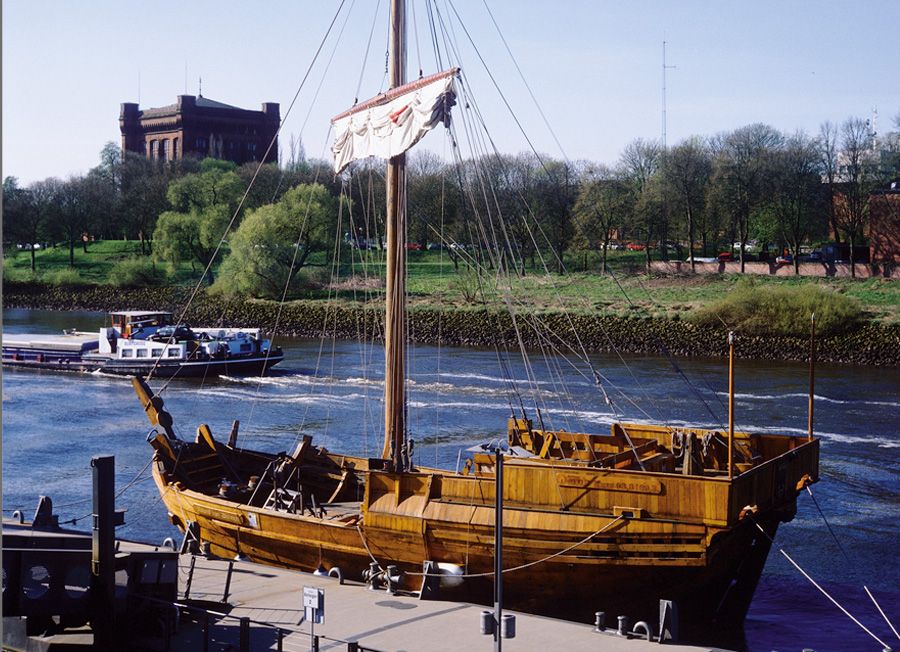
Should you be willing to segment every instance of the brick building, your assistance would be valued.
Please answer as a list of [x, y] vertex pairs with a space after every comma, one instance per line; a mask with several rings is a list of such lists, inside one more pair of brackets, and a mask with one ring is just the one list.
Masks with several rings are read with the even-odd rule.
[[[212, 157], [232, 161], [238, 164], [259, 160], [265, 155], [270, 143], [276, 136], [280, 121], [279, 103], [262, 103], [262, 111], [246, 110], [200, 96], [180, 95], [175, 104], [141, 111], [136, 103], [122, 103], [119, 118], [123, 150], [142, 154], [152, 159], [173, 160], [194, 156], [199, 158]], [[266, 157], [265, 162], [277, 163], [277, 139]]]
[[882, 190], [875, 193], [870, 197], [870, 260], [874, 263], [900, 265], [900, 182], [894, 182], [889, 189]]

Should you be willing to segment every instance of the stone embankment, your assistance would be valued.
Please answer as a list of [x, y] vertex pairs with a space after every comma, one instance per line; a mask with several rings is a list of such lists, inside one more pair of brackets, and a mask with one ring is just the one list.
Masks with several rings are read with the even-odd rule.
[[[727, 355], [726, 332], [724, 328], [701, 327], [688, 321], [629, 317], [551, 313], [518, 314], [519, 335], [510, 314], [486, 309], [442, 309], [438, 307], [416, 307], [410, 311], [410, 339], [415, 342], [451, 346], [493, 347], [498, 344], [516, 348], [520, 337], [528, 348], [561, 349], [560, 341], [578, 344], [574, 335], [589, 352], [617, 351], [638, 354], [721, 357]], [[223, 301], [200, 292], [183, 318], [187, 323], [209, 325], [259, 327], [281, 335], [316, 338], [324, 335], [346, 339], [378, 339], [382, 331], [382, 312], [380, 304], [362, 305], [315, 300], [290, 302], [281, 307], [270, 301]], [[59, 310], [95, 310], [146, 309], [171, 310], [179, 316], [192, 290], [184, 288], [149, 288], [128, 290], [99, 286], [71, 288], [33, 284], [5, 284], [3, 299], [4, 308], [35, 308]], [[900, 325], [867, 324], [846, 333], [818, 338], [817, 357], [822, 362], [889, 366], [900, 365]], [[743, 358], [801, 361], [808, 359], [808, 337], [742, 336], [736, 337], [736, 355]]]

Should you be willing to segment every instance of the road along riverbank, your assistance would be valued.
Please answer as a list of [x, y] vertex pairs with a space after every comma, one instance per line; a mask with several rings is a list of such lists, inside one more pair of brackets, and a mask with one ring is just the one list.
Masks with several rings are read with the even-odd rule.
[[[517, 347], [520, 338], [527, 347], [537, 349], [546, 344], [545, 334], [548, 330], [567, 340], [575, 328], [584, 347], [590, 352], [610, 352], [701, 357], [722, 357], [727, 355], [726, 328], [701, 326], [687, 320], [593, 314], [535, 313], [534, 317], [544, 326], [540, 335], [522, 318], [518, 319], [519, 333], [510, 314], [493, 309], [431, 306], [417, 306], [410, 309], [410, 337], [413, 342], [451, 346], [490, 347], [497, 345]], [[257, 300], [226, 301], [199, 291], [182, 320], [191, 324], [260, 327], [272, 334], [316, 338], [323, 335], [351, 340], [381, 338], [383, 310], [380, 302], [356, 303], [343, 301], [307, 300], [289, 302], [280, 307], [277, 302]], [[32, 283], [5, 283], [2, 306], [9, 308], [109, 311], [127, 309], [171, 310], [179, 317], [193, 289], [181, 287], [123, 289], [110, 286], [67, 287]], [[885, 366], [900, 366], [900, 326], [867, 323], [840, 334], [817, 339], [817, 358], [823, 362]], [[802, 361], [808, 359], [809, 343], [807, 336], [736, 335], [736, 354], [739, 358]]]

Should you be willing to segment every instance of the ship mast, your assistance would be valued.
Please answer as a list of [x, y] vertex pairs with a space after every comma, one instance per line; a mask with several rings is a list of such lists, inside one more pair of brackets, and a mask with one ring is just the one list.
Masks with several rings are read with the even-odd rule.
[[[385, 345], [385, 391], [384, 398], [385, 420], [385, 436], [383, 457], [392, 459], [394, 470], [403, 471], [403, 445], [405, 441], [406, 418], [405, 381], [407, 331], [406, 279], [406, 158], [404, 153], [389, 159], [386, 179], [387, 213]], [[391, 0], [390, 69], [390, 87], [395, 88], [404, 84], [406, 80], [405, 5], [407, 0]]]

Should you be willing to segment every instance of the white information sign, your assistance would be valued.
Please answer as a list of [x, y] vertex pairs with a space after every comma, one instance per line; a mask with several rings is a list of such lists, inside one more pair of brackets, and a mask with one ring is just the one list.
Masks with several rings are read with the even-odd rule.
[[324, 590], [314, 587], [303, 587], [303, 604], [306, 619], [312, 623], [320, 624], [324, 622]]

